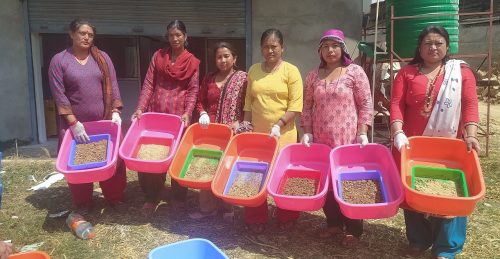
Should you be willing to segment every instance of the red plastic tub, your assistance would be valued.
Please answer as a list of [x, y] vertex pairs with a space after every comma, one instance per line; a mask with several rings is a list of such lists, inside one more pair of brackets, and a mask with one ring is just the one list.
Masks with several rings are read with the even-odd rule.
[[[485, 185], [478, 157], [476, 151], [467, 152], [465, 142], [458, 139], [418, 136], [409, 138], [409, 149], [403, 148], [401, 151], [401, 178], [405, 192], [406, 202], [409, 207], [417, 211], [441, 215], [456, 216], [466, 216], [471, 214], [474, 210], [478, 201], [484, 197], [485, 193]], [[445, 168], [462, 170], [465, 176], [465, 181], [467, 185], [468, 197], [454, 197], [433, 195], [419, 192], [411, 188], [411, 182], [412, 168], [415, 166], [427, 166], [437, 168]]]
[[[329, 146], [322, 144], [312, 144], [308, 148], [302, 144], [291, 144], [284, 147], [280, 152], [275, 163], [269, 183], [267, 187], [269, 193], [273, 198], [277, 206], [283, 209], [299, 211], [316, 211], [323, 207], [328, 189], [329, 184], [330, 164], [329, 156], [331, 150]], [[282, 194], [285, 182], [292, 177], [299, 177], [313, 179], [319, 182], [316, 194], [312, 196], [291, 196]]]
[[222, 124], [217, 124], [213, 123], [209, 124], [207, 128], [202, 128], [197, 122], [188, 128], [183, 136], [178, 149], [171, 163], [169, 170], [169, 175], [181, 185], [189, 188], [200, 189], [210, 189], [211, 185], [212, 179], [204, 181], [180, 177], [184, 164], [188, 156], [190, 151], [194, 148], [223, 151], [225, 150], [233, 134], [229, 126]]
[[108, 179], [114, 175], [116, 169], [118, 156], [119, 145], [121, 137], [121, 128], [119, 125], [108, 120], [101, 120], [103, 121], [85, 122], [83, 124], [88, 135], [109, 134], [111, 142], [110, 140], [108, 151], [111, 152], [110, 157], [102, 167], [93, 168], [78, 170], [72, 170], [68, 167], [68, 163], [72, 142], [74, 139], [70, 130], [67, 130], [63, 139], [56, 162], [56, 169], [63, 174], [68, 182], [75, 184], [95, 182], [103, 181]]
[[[180, 117], [176, 115], [161, 113], [155, 113], [149, 112], [142, 114], [140, 119], [134, 120], [125, 137], [120, 148], [120, 156], [124, 161], [127, 168], [134, 171], [150, 173], [166, 173], [177, 149], [182, 133], [183, 127], [183, 123]], [[168, 156], [164, 159], [160, 160], [142, 160], [137, 158], [137, 154], [142, 144], [154, 144], [168, 146], [169, 150]]]
[[268, 163], [268, 168], [272, 168], [278, 149], [278, 142], [276, 138], [270, 138], [268, 134], [251, 132], [253, 133], [244, 133], [234, 136], [230, 141], [225, 151], [211, 185], [211, 189], [216, 196], [231, 204], [252, 207], [259, 206], [266, 201], [267, 193], [266, 187], [270, 177], [270, 173], [265, 173], [265, 179], [262, 183], [262, 187], [257, 195], [247, 198], [230, 196], [225, 193], [225, 190], [228, 183], [234, 166], [236, 162], [263, 162]]
[[19, 253], [10, 255], [9, 254], [8, 259], [50, 259], [51, 257], [46, 253], [42, 251], [31, 251], [29, 252]]
[[[334, 196], [338, 203], [343, 214], [348, 217], [354, 219], [375, 219], [393, 217], [397, 212], [400, 204], [404, 198], [404, 192], [396, 165], [390, 151], [384, 146], [379, 144], [371, 143], [362, 148], [359, 144], [345, 145], [334, 148], [330, 153], [331, 175]], [[381, 203], [363, 204], [354, 204], [345, 202], [339, 195], [338, 181], [341, 174], [354, 174], [358, 173], [362, 174], [375, 171], [380, 173], [383, 186], [381, 186], [385, 192], [385, 202]], [[355, 178], [347, 176], [351, 179]]]

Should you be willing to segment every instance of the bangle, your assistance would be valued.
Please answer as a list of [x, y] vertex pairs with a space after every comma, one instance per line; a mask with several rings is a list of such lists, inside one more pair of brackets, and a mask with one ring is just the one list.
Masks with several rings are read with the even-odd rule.
[[74, 121], [68, 123], [68, 126], [73, 126], [77, 124], [78, 122], [78, 120], [74, 120]]
[[209, 114], [205, 111], [201, 111], [203, 112], [200, 112], [200, 116], [204, 114]]
[[287, 124], [285, 120], [282, 118], [280, 118], [279, 121], [280, 121], [284, 124], [282, 125], [285, 126]]

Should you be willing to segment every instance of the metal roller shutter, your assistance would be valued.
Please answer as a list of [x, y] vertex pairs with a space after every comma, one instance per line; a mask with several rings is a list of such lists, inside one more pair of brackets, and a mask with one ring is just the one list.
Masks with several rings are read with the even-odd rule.
[[188, 35], [202, 37], [226, 37], [245, 38], [245, 0], [169, 0], [144, 0], [140, 1], [132, 0], [85, 0], [28, 0], [29, 21], [31, 31], [41, 33], [67, 33], [69, 23], [75, 18], [80, 17], [87, 19], [95, 25], [99, 34], [120, 35], [143, 35], [160, 36], [164, 34], [166, 26], [171, 20], [177, 19], [181, 20], [186, 24]]

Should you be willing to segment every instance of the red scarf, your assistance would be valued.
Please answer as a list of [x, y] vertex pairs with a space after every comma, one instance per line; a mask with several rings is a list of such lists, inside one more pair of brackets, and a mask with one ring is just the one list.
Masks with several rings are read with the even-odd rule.
[[185, 49], [183, 51], [176, 59], [175, 63], [173, 65], [170, 58], [171, 54], [171, 48], [160, 50], [155, 60], [155, 65], [158, 70], [168, 79], [182, 81], [191, 78], [194, 73], [199, 70], [199, 66], [200, 62], [196, 57]]
[[110, 76], [109, 68], [104, 57], [98, 49], [97, 47], [93, 46], [89, 49], [92, 56], [97, 63], [100, 70], [103, 76], [102, 79], [103, 98], [104, 106], [104, 120], [110, 120], [112, 116], [113, 103], [112, 90], [112, 84]]

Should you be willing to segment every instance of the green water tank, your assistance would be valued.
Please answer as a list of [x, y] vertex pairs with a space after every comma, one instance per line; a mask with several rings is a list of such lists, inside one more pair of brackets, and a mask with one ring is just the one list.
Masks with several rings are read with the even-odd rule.
[[459, 10], [459, 0], [386, 0], [386, 36], [387, 46], [390, 47], [390, 29], [391, 22], [390, 17], [391, 5], [394, 5], [394, 16], [410, 16], [434, 14], [455, 14], [448, 16], [442, 16], [423, 18], [416, 18], [397, 20], [394, 21], [394, 52], [403, 58], [410, 58], [414, 56], [417, 43], [418, 37], [422, 29], [430, 25], [439, 25], [444, 27], [449, 33], [450, 39], [449, 53], [454, 54], [458, 53], [459, 22], [459, 18], [458, 14]]

